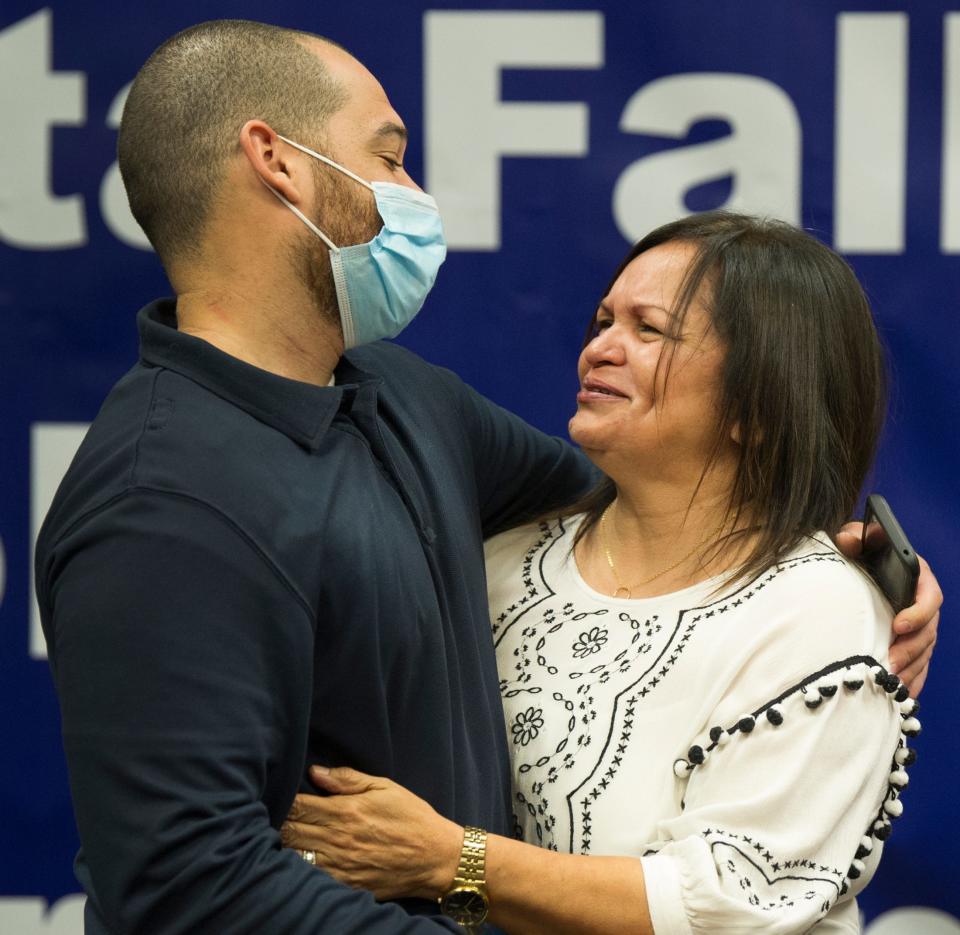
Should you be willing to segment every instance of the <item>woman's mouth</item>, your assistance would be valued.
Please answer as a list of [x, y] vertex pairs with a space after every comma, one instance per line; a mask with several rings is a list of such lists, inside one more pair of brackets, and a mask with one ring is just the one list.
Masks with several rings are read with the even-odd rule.
[[577, 402], [608, 401], [624, 400], [629, 398], [623, 392], [610, 385], [594, 379], [588, 379], [583, 382], [581, 389], [577, 395]]

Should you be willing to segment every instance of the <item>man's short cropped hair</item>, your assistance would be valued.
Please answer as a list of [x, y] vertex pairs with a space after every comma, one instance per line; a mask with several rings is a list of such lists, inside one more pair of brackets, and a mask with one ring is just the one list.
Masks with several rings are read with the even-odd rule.
[[142, 227], [164, 265], [182, 257], [196, 257], [214, 199], [231, 197], [222, 187], [227, 160], [239, 152], [239, 131], [249, 119], [262, 119], [279, 133], [321, 147], [325, 122], [346, 102], [346, 90], [331, 76], [322, 61], [302, 43], [307, 38], [324, 39], [313, 34], [245, 20], [215, 20], [193, 26], [166, 40], [139, 70], [125, 104], [118, 140], [118, 162], [133, 216]]

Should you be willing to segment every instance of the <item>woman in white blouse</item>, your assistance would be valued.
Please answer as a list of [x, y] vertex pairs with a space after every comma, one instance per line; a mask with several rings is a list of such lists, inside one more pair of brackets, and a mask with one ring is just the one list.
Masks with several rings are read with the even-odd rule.
[[[883, 422], [884, 363], [867, 302], [851, 270], [837, 255], [805, 233], [780, 223], [715, 212], [682, 220], [651, 233], [627, 255], [597, 311], [579, 361], [580, 387], [569, 434], [606, 476], [596, 493], [557, 516], [501, 534], [487, 544], [491, 615], [513, 768], [513, 800], [519, 841], [488, 834], [484, 864], [490, 923], [511, 932], [614, 932], [665, 933], [859, 931], [855, 896], [874, 871], [913, 758], [907, 739], [920, 728], [905, 689], [886, 669], [892, 611], [869, 578], [838, 553], [830, 538], [853, 511]], [[284, 841], [311, 850], [332, 874], [383, 897], [444, 895], [457, 871], [465, 831], [399, 786], [346, 769], [314, 776], [329, 791], [354, 795], [300, 800]]]

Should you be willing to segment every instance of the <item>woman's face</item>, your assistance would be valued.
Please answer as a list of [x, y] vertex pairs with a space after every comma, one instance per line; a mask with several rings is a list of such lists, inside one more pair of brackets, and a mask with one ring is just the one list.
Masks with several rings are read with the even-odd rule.
[[[700, 475], [716, 440], [720, 381], [724, 349], [710, 325], [708, 313], [696, 297], [688, 310], [680, 334], [670, 339], [665, 336], [687, 266], [696, 254], [696, 246], [672, 241], [642, 253], [627, 266], [601, 304], [596, 317], [597, 334], [580, 355], [578, 370], [581, 387], [577, 397], [577, 411], [569, 423], [570, 436], [607, 472], [619, 462], [640, 467], [636, 459], [664, 459], [678, 470], [686, 466]], [[658, 375], [658, 363], [665, 352], [663, 364]], [[668, 380], [663, 384], [671, 355]]]

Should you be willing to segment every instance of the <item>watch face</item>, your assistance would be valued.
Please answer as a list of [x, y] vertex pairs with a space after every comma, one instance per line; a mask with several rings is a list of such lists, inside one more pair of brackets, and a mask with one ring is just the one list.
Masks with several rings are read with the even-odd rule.
[[486, 897], [477, 887], [463, 886], [450, 891], [443, 898], [441, 904], [442, 911], [461, 925], [479, 925], [485, 920], [488, 909]]

